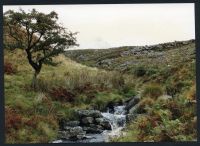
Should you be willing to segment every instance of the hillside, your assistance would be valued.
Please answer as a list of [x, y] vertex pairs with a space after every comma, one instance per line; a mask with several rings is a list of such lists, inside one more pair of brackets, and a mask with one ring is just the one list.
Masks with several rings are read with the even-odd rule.
[[[103, 68], [109, 70], [117, 70], [123, 72], [129, 73], [133, 73], [135, 68], [139, 66], [145, 66], [143, 67], [154, 69], [163, 67], [163, 65], [172, 66], [175, 64], [173, 63], [178, 63], [190, 61], [195, 58], [195, 54], [194, 49], [195, 47], [194, 40], [190, 40], [188, 41], [181, 41], [161, 44], [148, 46], [128, 46], [116, 48], [104, 49], [77, 50], [69, 51], [66, 52], [66, 56], [71, 58], [76, 61], [89, 66]], [[151, 62], [151, 64], [148, 63]]]
[[74, 112], [78, 109], [90, 109], [105, 110], [108, 103], [119, 103], [126, 99], [127, 94], [129, 96], [135, 95], [134, 88], [131, 87], [123, 93], [122, 87], [126, 84], [131, 84], [132, 79], [124, 79], [122, 75], [114, 71], [110, 72], [104, 70], [100, 70], [96, 68], [91, 68], [77, 63], [63, 56], [56, 57], [55, 61], [62, 62], [55, 67], [45, 65], [39, 77], [37, 90], [32, 90], [30, 86], [33, 73], [31, 66], [27, 63], [25, 52], [20, 50], [9, 51], [11, 50], [4, 50], [4, 70], [5, 74], [4, 76], [5, 80], [4, 84], [5, 90], [5, 111], [6, 143], [46, 143], [57, 139], [60, 123], [63, 119], [67, 121], [76, 119]]
[[36, 90], [32, 90], [30, 86], [33, 71], [27, 61], [25, 52], [17, 49], [12, 51], [5, 49], [4, 54], [4, 61], [5, 81], [4, 85], [5, 89], [5, 111], [6, 143], [44, 143], [51, 142], [59, 138], [59, 131], [61, 128], [61, 121], [64, 120], [68, 122], [77, 119], [75, 112], [78, 109], [98, 110], [104, 112], [109, 107], [123, 104], [140, 95], [140, 100], [135, 106], [128, 110], [128, 119], [126, 127], [122, 130], [125, 134], [110, 140], [111, 141], [129, 142], [148, 141], [193, 141], [197, 139], [196, 126], [196, 92], [195, 88], [196, 84], [195, 79], [195, 47], [194, 40], [189, 41], [161, 44], [156, 46], [134, 47], [127, 47], [99, 50], [85, 50], [67, 51], [65, 55], [69, 57], [59, 56], [54, 59], [61, 63], [56, 66], [44, 66], [39, 77], [38, 86]]
[[[129, 111], [131, 113], [137, 113], [142, 116], [137, 116], [137, 118], [133, 118], [133, 122], [130, 122], [125, 130], [126, 134], [121, 136], [120, 138], [114, 139], [114, 141], [120, 141], [124, 142], [129, 141], [173, 141], [190, 139], [195, 140], [195, 135], [196, 108], [196, 98], [195, 55], [195, 44], [193, 39], [188, 41], [183, 41], [167, 43], [150, 46], [121, 47], [117, 48], [94, 50], [79, 50], [67, 51], [66, 56], [80, 63], [93, 67], [102, 68], [108, 70], [115, 70], [133, 77], [136, 91], [140, 93], [143, 99], [139, 102], [138, 106]], [[173, 98], [168, 101], [162, 100], [157, 96], [164, 94], [163, 98], [167, 98], [169, 94]], [[191, 135], [182, 127], [187, 127], [194, 130]], [[194, 127], [189, 127], [192, 122]], [[179, 134], [183, 132], [184, 130], [186, 134]], [[140, 108], [143, 108], [142, 113]], [[189, 119], [185, 117], [190, 117]], [[189, 120], [190, 122], [185, 122]]]
[[167, 43], [149, 46], [123, 47], [107, 49], [89, 50], [75, 50], [66, 52], [66, 56], [82, 64], [93, 67], [102, 68], [108, 70], [115, 70], [125, 74], [133, 75], [136, 80], [140, 79], [144, 82], [153, 81], [162, 83], [171, 75], [173, 76], [175, 72], [177, 72], [182, 69], [189, 70], [195, 79], [194, 74], [195, 76], [195, 44], [193, 39], [188, 41], [184, 41]]

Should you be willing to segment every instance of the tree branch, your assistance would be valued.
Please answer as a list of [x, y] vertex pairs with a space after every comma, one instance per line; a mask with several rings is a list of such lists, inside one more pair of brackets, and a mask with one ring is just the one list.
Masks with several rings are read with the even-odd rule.
[[9, 32], [10, 36], [16, 40], [16, 41], [20, 43], [20, 46], [24, 46], [22, 45], [23, 43], [19, 38], [18, 40], [18, 36], [16, 32], [15, 33], [12, 31], [12, 27], [8, 24]]
[[[44, 34], [40, 34], [40, 37], [28, 48], [31, 49], [37, 45], [37, 43], [39, 43], [41, 39], [41, 38], [43, 35]], [[32, 33], [31, 36], [31, 41], [32, 41], [34, 33]], [[30, 43], [31, 43], [31, 42], [30, 41]]]

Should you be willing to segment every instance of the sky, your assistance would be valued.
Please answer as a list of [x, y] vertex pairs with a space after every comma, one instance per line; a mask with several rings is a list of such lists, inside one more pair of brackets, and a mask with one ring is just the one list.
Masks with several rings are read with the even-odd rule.
[[79, 32], [77, 36], [77, 41], [79, 45], [78, 49], [95, 49], [116, 47], [123, 46], [131, 46], [150, 45], [167, 42], [195, 39], [195, 25], [194, 4], [178, 3], [180, 4], [111, 4], [89, 5], [45, 5], [13, 6], [4, 6], [3, 9], [4, 12], [10, 9], [17, 11], [21, 8], [27, 12], [34, 8], [38, 11], [45, 13], [50, 13], [48, 12], [54, 11], [58, 13], [59, 20], [58, 21], [68, 29], [73, 32]]

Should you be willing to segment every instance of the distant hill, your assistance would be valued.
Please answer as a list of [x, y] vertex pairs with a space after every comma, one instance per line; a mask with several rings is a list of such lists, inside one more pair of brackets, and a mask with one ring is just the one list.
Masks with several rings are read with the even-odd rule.
[[134, 72], [134, 68], [141, 66], [148, 68], [150, 67], [153, 68], [157, 68], [161, 67], [177, 65], [177, 64], [185, 62], [190, 61], [195, 58], [195, 40], [190, 40], [186, 41], [181, 41], [165, 43], [156, 45], [146, 46], [127, 46], [115, 48], [105, 49], [99, 49], [77, 50], [70, 50], [66, 52], [66, 56], [78, 62], [92, 67], [96, 67], [105, 69], [110, 70], [117, 70], [123, 72], [129, 73], [133, 73]]

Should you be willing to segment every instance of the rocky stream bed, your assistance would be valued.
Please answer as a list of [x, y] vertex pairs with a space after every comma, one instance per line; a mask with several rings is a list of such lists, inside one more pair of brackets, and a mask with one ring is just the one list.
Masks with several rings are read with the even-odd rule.
[[[106, 112], [102, 112], [97, 110], [77, 110], [76, 113], [78, 116], [78, 120], [74, 121], [67, 121], [69, 122], [64, 121], [60, 123], [61, 128], [58, 132], [58, 140], [53, 141], [52, 143], [76, 143], [80, 142], [82, 143], [103, 142], [108, 142], [113, 138], [115, 138], [125, 134], [122, 130], [125, 128], [127, 122], [131, 121], [132, 120], [139, 114], [140, 114], [137, 109], [140, 100], [140, 96], [134, 96], [125, 102], [121, 105], [114, 106], [112, 107], [108, 107], [107, 111]], [[164, 98], [172, 98], [166, 95], [166, 96], [161, 97]]]

